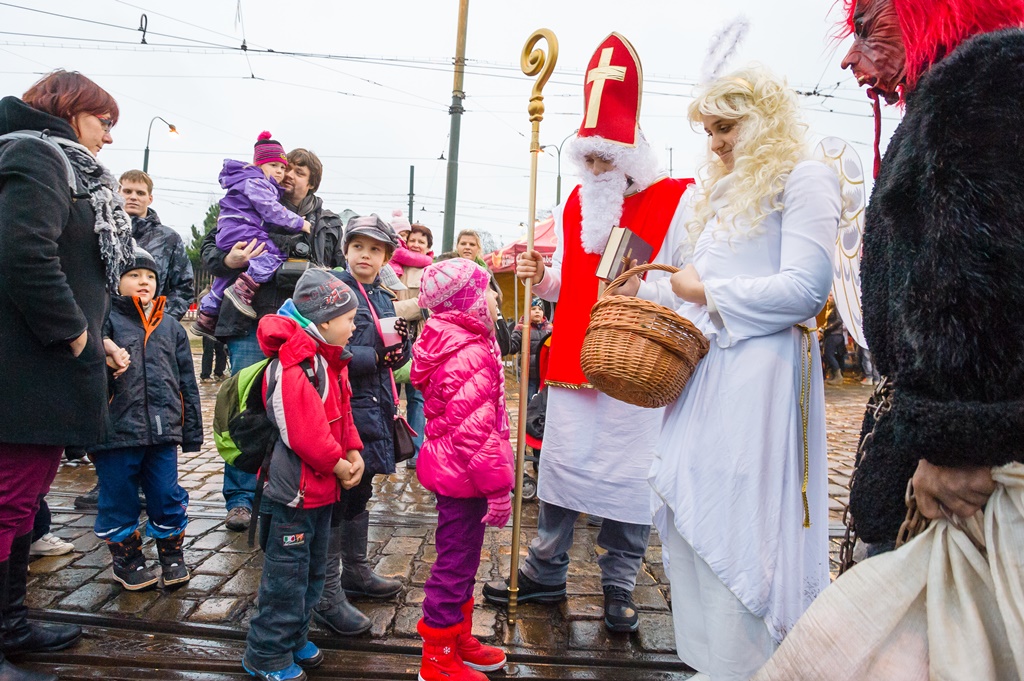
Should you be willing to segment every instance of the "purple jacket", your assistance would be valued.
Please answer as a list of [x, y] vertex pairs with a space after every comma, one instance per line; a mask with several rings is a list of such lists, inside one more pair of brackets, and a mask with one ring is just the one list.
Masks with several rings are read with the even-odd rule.
[[459, 312], [445, 312], [430, 317], [413, 347], [413, 360], [410, 377], [413, 385], [423, 393], [426, 430], [416, 469], [421, 484], [430, 491], [456, 498], [491, 497], [509, 493], [513, 487], [514, 467], [504, 392], [504, 374], [492, 332], [479, 321]]
[[232, 159], [226, 159], [219, 177], [220, 185], [228, 191], [220, 201], [220, 215], [217, 228], [217, 248], [228, 252], [236, 242], [256, 238], [262, 243], [267, 242], [266, 235], [273, 228], [296, 232], [302, 231], [303, 218], [283, 207], [280, 202], [284, 190], [274, 181], [266, 177], [258, 167]]

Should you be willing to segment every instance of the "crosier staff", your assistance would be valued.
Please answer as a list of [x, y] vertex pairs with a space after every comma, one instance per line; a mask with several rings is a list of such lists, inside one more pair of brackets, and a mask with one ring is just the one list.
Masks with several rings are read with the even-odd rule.
[[[536, 210], [536, 192], [538, 165], [538, 155], [541, 151], [539, 140], [539, 131], [544, 112], [542, 90], [554, 70], [558, 53], [558, 40], [550, 29], [538, 29], [528, 38], [521, 55], [521, 69], [528, 76], [538, 76], [533, 86], [528, 108], [532, 129], [530, 147], [531, 162], [527, 227], [527, 253], [534, 250], [534, 229]], [[509, 585], [508, 622], [513, 627], [516, 620], [518, 585], [518, 572], [522, 507], [522, 493], [525, 459], [525, 429], [528, 398], [528, 381], [522, 379], [529, 376], [531, 324], [523, 324], [522, 335], [522, 347], [527, 350], [521, 353], [519, 408], [517, 432], [516, 478], [513, 511], [513, 531], [511, 555], [511, 572]], [[525, 301], [532, 301], [532, 279], [526, 279], [525, 283]], [[549, 55], [536, 46], [541, 39], [546, 40], [549, 50]]]

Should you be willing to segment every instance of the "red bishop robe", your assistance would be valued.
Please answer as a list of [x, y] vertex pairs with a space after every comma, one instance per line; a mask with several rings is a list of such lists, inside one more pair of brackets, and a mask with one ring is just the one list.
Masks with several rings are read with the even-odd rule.
[[[562, 231], [563, 246], [561, 269], [561, 285], [553, 334], [551, 338], [551, 350], [546, 383], [571, 388], [591, 387], [580, 367], [580, 355], [592, 307], [597, 301], [600, 281], [595, 274], [602, 255], [584, 252], [581, 241], [582, 221], [581, 204], [578, 185], [568, 198], [563, 212]], [[628, 228], [652, 247], [652, 261], [658, 254], [683, 193], [694, 180], [663, 178], [638, 193], [625, 197], [620, 226]]]

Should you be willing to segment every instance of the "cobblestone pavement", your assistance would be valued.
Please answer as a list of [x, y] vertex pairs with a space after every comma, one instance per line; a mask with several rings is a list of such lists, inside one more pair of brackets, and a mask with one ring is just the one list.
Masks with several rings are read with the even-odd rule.
[[[109, 552], [92, 533], [93, 513], [74, 510], [73, 497], [92, 488], [96, 478], [89, 464], [63, 464], [48, 498], [53, 512], [53, 533], [74, 543], [75, 550], [67, 555], [34, 559], [31, 565], [29, 600], [34, 609], [93, 613], [152, 622], [189, 622], [244, 628], [253, 613], [263, 554], [248, 548], [246, 534], [232, 532], [223, 527], [222, 466], [209, 434], [217, 383], [202, 383], [208, 438], [200, 453], [180, 455], [180, 480], [191, 496], [185, 557], [194, 574], [190, 584], [176, 591], [124, 592], [111, 577]], [[509, 628], [501, 612], [486, 604], [478, 607], [473, 629], [478, 636], [516, 652], [583, 658], [596, 655], [613, 655], [638, 660], [675, 661], [667, 578], [663, 568], [660, 539], [653, 533], [634, 596], [642, 615], [640, 630], [633, 635], [608, 634], [602, 622], [603, 603], [595, 540], [598, 530], [580, 519], [571, 556], [567, 600], [559, 606], [521, 605], [519, 625]], [[401, 466], [396, 474], [378, 478], [371, 506], [370, 554], [379, 574], [402, 579], [407, 588], [393, 601], [357, 603], [374, 623], [364, 640], [369, 643], [414, 645], [424, 584], [436, 555], [433, 541], [435, 517], [432, 495], [421, 487], [412, 472]], [[860, 420], [870, 390], [849, 378], [844, 386], [826, 388], [830, 472], [831, 520], [835, 536], [845, 502]], [[479, 592], [483, 582], [509, 575], [512, 530], [488, 528], [477, 578], [477, 603], [484, 604]], [[525, 502], [521, 541], [523, 555], [536, 527], [536, 502]], [[155, 558], [155, 548], [150, 544], [146, 553]]]

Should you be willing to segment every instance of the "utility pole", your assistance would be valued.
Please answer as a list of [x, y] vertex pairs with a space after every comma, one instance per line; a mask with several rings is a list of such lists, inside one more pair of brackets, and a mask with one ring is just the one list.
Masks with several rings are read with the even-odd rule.
[[458, 162], [461, 116], [464, 111], [463, 102], [465, 94], [463, 89], [468, 8], [469, 0], [459, 0], [459, 12], [452, 101], [449, 112], [451, 117], [445, 198], [444, 219], [442, 238], [442, 253], [453, 249], [456, 208], [456, 202], [458, 175]]
[[409, 173], [409, 195], [408, 218], [410, 222], [416, 222], [413, 215], [414, 203], [414, 166], [410, 164]]
[[666, 147], [669, 154], [669, 177], [673, 176], [673, 147]]

